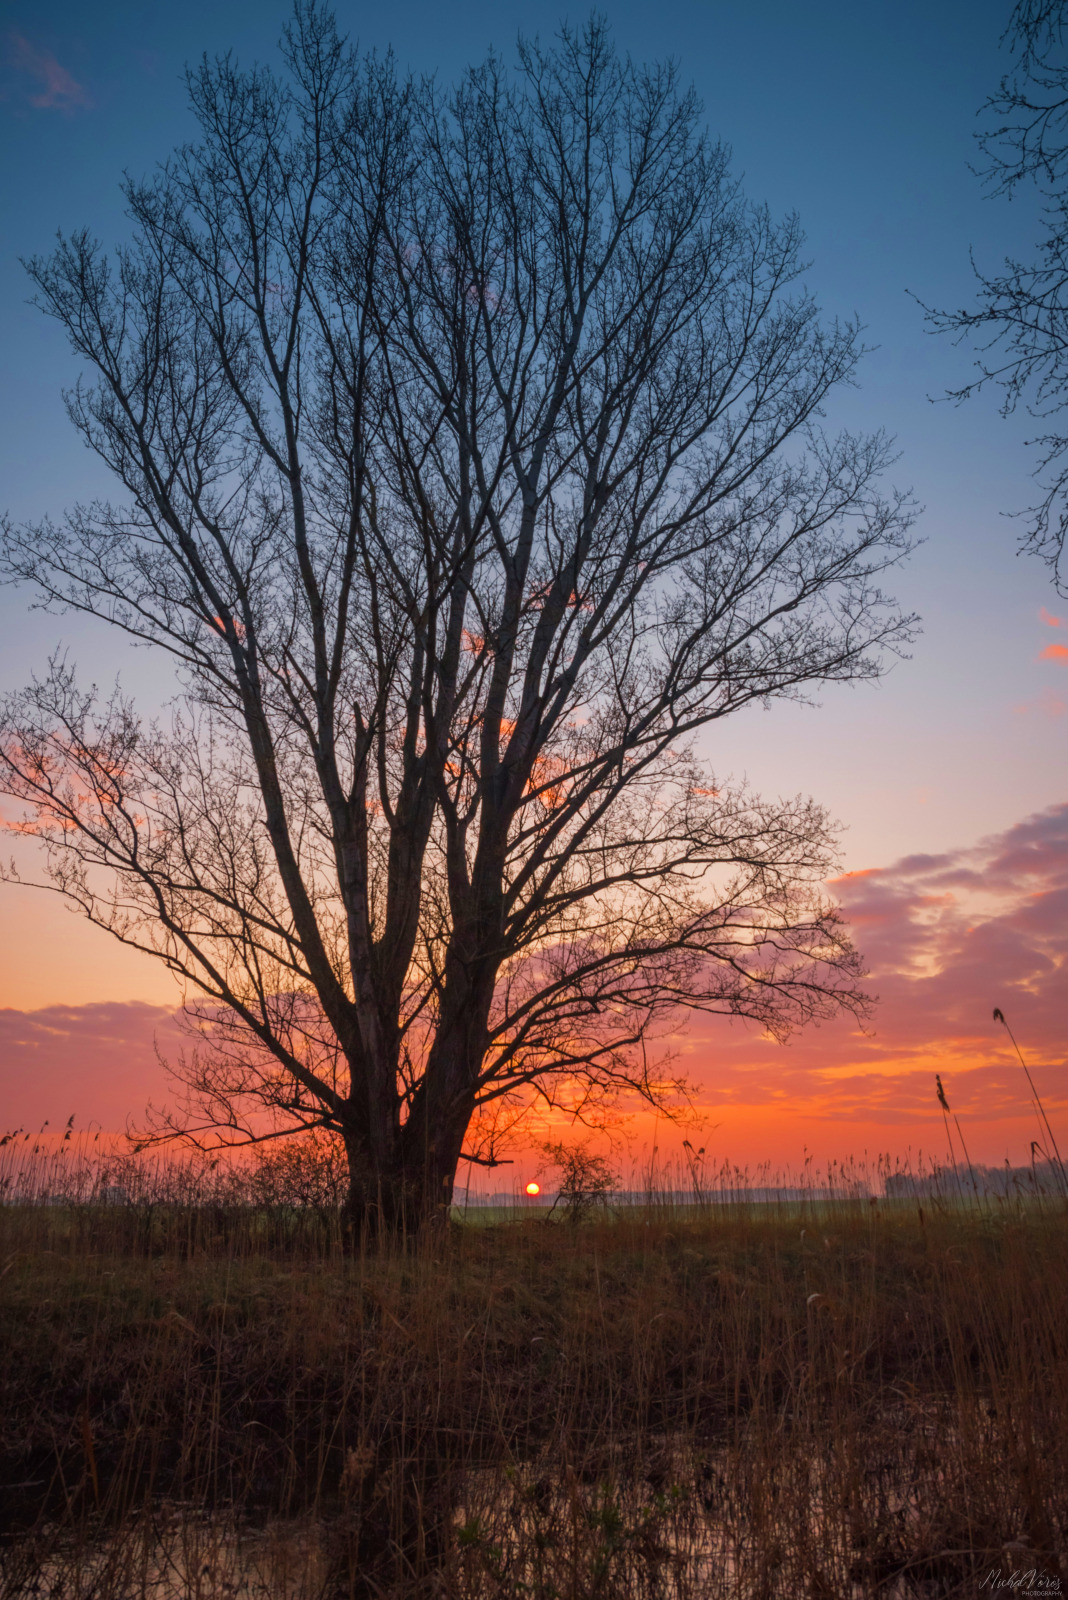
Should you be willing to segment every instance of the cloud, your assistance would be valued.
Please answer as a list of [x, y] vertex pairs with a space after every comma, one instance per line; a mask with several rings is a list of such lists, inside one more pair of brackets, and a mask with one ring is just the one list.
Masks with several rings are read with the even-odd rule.
[[869, 988], [880, 999], [866, 1031], [845, 1020], [804, 1032], [783, 1048], [738, 1025], [705, 1022], [679, 1035], [684, 1066], [702, 1083], [704, 1097], [714, 1109], [759, 1108], [769, 1140], [792, 1123], [796, 1142], [820, 1132], [835, 1154], [858, 1147], [860, 1137], [938, 1150], [941, 1128], [933, 1075], [940, 1072], [954, 1110], [962, 1116], [975, 1160], [1026, 1159], [1030, 1137], [1037, 1136], [1026, 1079], [1006, 1033], [991, 1017], [995, 1005], [1005, 1013], [1021, 1044], [1056, 1129], [1068, 1113], [1068, 1066], [1064, 1022], [1068, 975], [1068, 804], [1038, 814], [974, 846], [940, 854], [908, 856], [889, 866], [846, 874], [831, 885], [870, 968]]
[[1068, 661], [1068, 646], [1057, 643], [1046, 646], [1040, 653], [1039, 660], [1047, 660]]
[[1033, 712], [1051, 719], [1056, 719], [1068, 713], [1068, 700], [1047, 686], [1040, 693], [1035, 700], [1022, 703], [1014, 708], [1016, 714], [1023, 715]]
[[74, 1113], [77, 1127], [85, 1127], [92, 1119], [111, 1130], [122, 1129], [129, 1118], [141, 1116], [150, 1098], [158, 1104], [168, 1096], [170, 1085], [156, 1054], [157, 1048], [176, 1056], [182, 1041], [172, 1009], [133, 1002], [110, 1002], [79, 1006], [56, 1005], [33, 1011], [0, 1008], [0, 1112], [5, 1130], [22, 1124], [34, 1132], [47, 1117], [53, 1125]]
[[89, 109], [93, 104], [90, 94], [56, 58], [51, 52], [36, 47], [22, 35], [12, 31], [9, 36], [9, 59], [14, 69], [38, 85], [37, 91], [28, 94], [29, 104], [38, 109], [56, 109], [70, 116], [78, 108]]
[[1049, 613], [1047, 609], [1043, 605], [1039, 612], [1040, 620], [1047, 626], [1056, 628], [1064, 626], [1063, 620]]

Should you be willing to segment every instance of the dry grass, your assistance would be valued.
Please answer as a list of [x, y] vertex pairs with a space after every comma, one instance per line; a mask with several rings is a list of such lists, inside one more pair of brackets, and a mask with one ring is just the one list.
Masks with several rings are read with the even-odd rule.
[[828, 1202], [819, 1207], [635, 1208], [572, 1228], [531, 1219], [500, 1227], [458, 1226], [429, 1245], [345, 1257], [329, 1219], [291, 1209], [241, 1206], [214, 1204], [0, 1206], [2, 1593], [105, 1600], [170, 1595], [371, 1596], [578, 1600], [582, 1597], [974, 1596], [984, 1573], [1036, 1570], [1056, 1593], [1068, 1537], [1068, 1228], [1063, 1208], [1013, 1201], [972, 1211], [924, 1202]]

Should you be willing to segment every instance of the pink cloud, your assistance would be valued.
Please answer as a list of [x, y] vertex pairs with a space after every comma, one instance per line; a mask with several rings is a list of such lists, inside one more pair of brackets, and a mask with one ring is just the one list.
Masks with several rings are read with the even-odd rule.
[[1068, 661], [1068, 647], [1058, 643], [1046, 646], [1040, 653], [1039, 660], [1047, 660]]
[[868, 987], [880, 1000], [866, 1030], [844, 1020], [800, 1033], [784, 1048], [760, 1039], [745, 1026], [702, 1020], [680, 1034], [681, 1065], [700, 1081], [709, 1108], [751, 1126], [747, 1159], [758, 1136], [774, 1149], [787, 1151], [787, 1137], [838, 1157], [874, 1139], [898, 1153], [911, 1144], [938, 1153], [943, 1137], [933, 1078], [939, 1072], [977, 1160], [1027, 1159], [1030, 1138], [1037, 1136], [1026, 1080], [1005, 1031], [991, 1019], [999, 1005], [1017, 1034], [1064, 1149], [1068, 1142], [1068, 1055], [1064, 1025], [1068, 972], [1068, 804], [1031, 817], [976, 846], [938, 855], [918, 855], [836, 879], [832, 887], [871, 970]]
[[1068, 700], [1047, 686], [1041, 692], [1033, 701], [1024, 702], [1014, 708], [1016, 714], [1023, 715], [1034, 712], [1051, 719], [1056, 719], [1068, 713]]
[[57, 109], [69, 115], [77, 108], [90, 108], [93, 102], [89, 93], [57, 59], [51, 52], [38, 48], [17, 32], [9, 34], [9, 57], [14, 68], [41, 86], [28, 96], [29, 103], [37, 109]]
[[172, 1009], [133, 1002], [110, 1002], [79, 1006], [56, 1005], [33, 1011], [0, 1008], [0, 1133], [20, 1125], [35, 1132], [47, 1117], [54, 1126], [74, 1114], [78, 1128], [95, 1121], [110, 1130], [122, 1130], [128, 1118], [141, 1116], [150, 1098], [159, 1104], [170, 1096], [170, 1083], [157, 1057], [157, 1049], [176, 1057], [183, 1043]]
[[1054, 616], [1043, 606], [1039, 612], [1040, 620], [1047, 626], [1056, 628], [1064, 625], [1062, 618]]

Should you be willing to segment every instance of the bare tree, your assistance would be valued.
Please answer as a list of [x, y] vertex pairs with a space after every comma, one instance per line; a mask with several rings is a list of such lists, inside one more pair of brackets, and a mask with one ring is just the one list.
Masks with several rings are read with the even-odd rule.
[[798, 281], [800, 230], [745, 202], [673, 66], [639, 67], [618, 58], [599, 19], [545, 47], [522, 42], [514, 78], [493, 55], [448, 93], [349, 51], [327, 11], [302, 3], [284, 37], [286, 78], [207, 59], [188, 81], [202, 136], [149, 181], [126, 185], [134, 238], [111, 260], [82, 232], [29, 266], [42, 308], [61, 322], [93, 376], [68, 397], [72, 421], [123, 486], [123, 502], [76, 507], [61, 523], [6, 530], [6, 573], [173, 655], [183, 693], [168, 722], [144, 725], [125, 696], [82, 691], [65, 659], [3, 710], [3, 774], [50, 857], [50, 883], [121, 940], [156, 953], [194, 993], [205, 1045], [187, 1065], [205, 1131], [233, 1140], [249, 1131], [237, 1107], [266, 1102], [286, 1126], [325, 1125], [345, 1140], [355, 1218], [422, 1219], [449, 1199], [459, 1159], [492, 1159], [494, 1118], [539, 1096], [589, 1110], [624, 1090], [661, 1100], [673, 1087], [648, 1061], [647, 1039], [690, 1007], [752, 1018], [775, 1033], [862, 1003], [859, 959], [821, 887], [834, 842], [821, 808], [721, 789], [694, 752], [697, 732], [742, 707], [877, 673], [880, 653], [909, 633], [878, 583], [908, 547], [908, 505], [877, 490], [888, 442], [820, 431], [823, 401], [851, 377], [862, 348], [855, 325], [825, 327]]
[[979, 292], [975, 304], [950, 312], [924, 307], [931, 328], [975, 343], [977, 378], [949, 393], [958, 402], [991, 385], [1002, 389], [1002, 416], [1012, 415], [1021, 404], [1043, 427], [1031, 442], [1040, 452], [1035, 474], [1043, 497], [1028, 513], [1029, 526], [1022, 543], [1048, 561], [1058, 592], [1065, 593], [1061, 564], [1068, 527], [1068, 435], [1062, 422], [1068, 401], [1068, 61], [1064, 47], [1068, 10], [1064, 0], [1017, 0], [1004, 36], [1017, 59], [983, 109], [989, 121], [978, 137], [986, 165], [980, 171], [991, 196], [1007, 196], [1033, 185], [1043, 200], [1041, 241], [1034, 259], [1006, 258], [998, 272], [988, 274], [973, 264]]

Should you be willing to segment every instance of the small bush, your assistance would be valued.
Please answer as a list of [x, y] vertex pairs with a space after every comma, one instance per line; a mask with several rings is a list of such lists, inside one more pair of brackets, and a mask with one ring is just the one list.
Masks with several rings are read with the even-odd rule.
[[293, 1136], [278, 1143], [258, 1146], [251, 1162], [247, 1183], [248, 1197], [254, 1205], [266, 1207], [309, 1208], [324, 1216], [338, 1212], [346, 1200], [349, 1178], [345, 1148], [339, 1137], [323, 1130]]
[[567, 1221], [576, 1224], [598, 1207], [605, 1207], [618, 1183], [618, 1178], [604, 1157], [594, 1153], [584, 1144], [567, 1145], [557, 1142], [547, 1142], [540, 1146], [547, 1163], [560, 1171], [558, 1196], [548, 1215], [552, 1215], [558, 1205], [563, 1207], [563, 1214]]

